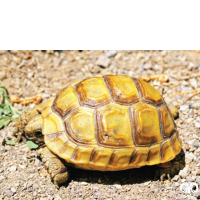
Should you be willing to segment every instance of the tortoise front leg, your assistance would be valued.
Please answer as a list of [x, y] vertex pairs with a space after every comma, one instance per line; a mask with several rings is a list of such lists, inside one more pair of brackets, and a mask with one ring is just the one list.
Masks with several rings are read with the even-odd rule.
[[45, 167], [50, 175], [50, 176], [52, 180], [56, 186], [57, 187], [67, 181], [69, 177], [69, 173], [67, 168], [58, 157], [54, 154], [46, 147], [44, 149], [43, 147], [41, 154], [42, 162], [43, 162]]

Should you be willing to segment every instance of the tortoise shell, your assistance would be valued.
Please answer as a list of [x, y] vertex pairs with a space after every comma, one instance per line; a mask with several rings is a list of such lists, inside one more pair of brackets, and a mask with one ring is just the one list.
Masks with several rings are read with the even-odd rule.
[[156, 89], [144, 81], [123, 75], [103, 75], [84, 79], [84, 80], [68, 85], [58, 93], [55, 99], [48, 101], [42, 109], [43, 125], [43, 132], [46, 145], [50, 150], [68, 163], [72, 164], [76, 167], [86, 169], [108, 171], [123, 170], [133, 168], [138, 168], [145, 165], [153, 165], [166, 162], [172, 160], [181, 150], [181, 141], [178, 135], [174, 121], [168, 108], [162, 97]]

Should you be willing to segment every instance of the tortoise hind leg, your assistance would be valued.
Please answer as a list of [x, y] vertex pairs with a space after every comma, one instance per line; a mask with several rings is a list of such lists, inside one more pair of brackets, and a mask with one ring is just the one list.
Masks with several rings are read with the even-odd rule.
[[185, 165], [185, 155], [183, 150], [181, 150], [181, 152], [177, 155], [176, 156], [174, 159], [168, 162], [159, 164], [156, 166], [160, 168], [156, 171], [156, 173], [154, 179], [157, 179], [159, 176], [162, 184], [163, 183], [165, 178], [168, 178], [170, 181], [177, 173], [178, 175], [179, 171], [183, 169]]
[[43, 162], [45, 167], [50, 175], [51, 178], [55, 185], [59, 188], [59, 184], [60, 185], [64, 183], [68, 180], [69, 176], [69, 172], [67, 168], [58, 157], [54, 154], [46, 147], [44, 149], [43, 147], [41, 154], [42, 162]]

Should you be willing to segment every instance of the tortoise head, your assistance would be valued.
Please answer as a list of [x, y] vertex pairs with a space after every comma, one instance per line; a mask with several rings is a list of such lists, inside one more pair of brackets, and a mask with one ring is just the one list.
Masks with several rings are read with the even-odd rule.
[[27, 139], [32, 141], [39, 145], [45, 144], [44, 143], [44, 137], [42, 133], [42, 124], [43, 120], [41, 114], [38, 114], [34, 116], [28, 123], [25, 128], [25, 135]]

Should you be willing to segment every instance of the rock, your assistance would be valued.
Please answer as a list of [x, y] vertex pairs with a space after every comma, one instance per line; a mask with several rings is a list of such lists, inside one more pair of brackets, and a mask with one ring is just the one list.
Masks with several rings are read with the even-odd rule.
[[197, 78], [193, 78], [189, 80], [191, 86], [195, 89], [198, 87], [198, 83], [196, 79]]
[[192, 152], [193, 152], [197, 149], [193, 146], [192, 146], [189, 151]]
[[117, 54], [117, 51], [116, 50], [113, 50], [106, 52], [106, 55], [108, 58], [113, 57]]
[[197, 189], [199, 190], [195, 192], [194, 195], [197, 199], [200, 199], [200, 189]]
[[4, 189], [3, 193], [7, 196], [10, 197], [15, 193], [13, 191], [8, 189]]
[[196, 128], [200, 128], [200, 122], [196, 122], [194, 123]]
[[15, 166], [11, 166], [9, 170], [12, 172], [16, 171], [17, 169], [17, 167]]
[[39, 184], [35, 183], [37, 184], [33, 184], [33, 189], [36, 190], [40, 187]]
[[196, 181], [198, 184], [199, 186], [200, 184], [200, 176], [198, 176], [196, 180]]
[[112, 185], [114, 186], [118, 189], [121, 189], [121, 185], [117, 184]]
[[193, 182], [194, 180], [195, 179], [190, 176], [187, 176], [186, 179], [187, 182]]
[[176, 182], [178, 181], [180, 177], [178, 176], [180, 175], [175, 175], [172, 180]]
[[184, 111], [190, 107], [187, 105], [181, 105], [180, 107], [180, 111]]
[[100, 55], [96, 63], [96, 65], [103, 67], [103, 68], [107, 68], [108, 67], [110, 63], [110, 59], [109, 59], [104, 55]]
[[[186, 167], [182, 170], [180, 170], [179, 174], [181, 178], [184, 178], [188, 175], [188, 168]], [[183, 180], [184, 179], [182, 179], [182, 180]]]
[[110, 65], [109, 69], [112, 70], [114, 69], [115, 65], [111, 64], [113, 65]]
[[144, 63], [143, 69], [148, 70], [146, 69], [151, 69], [152, 67], [152, 65], [148, 63], [146, 63], [145, 65]]
[[181, 92], [188, 92], [192, 90], [192, 88], [190, 87], [186, 87], [182, 85], [182, 87], [180, 88], [182, 88]]
[[16, 188], [12, 187], [11, 190], [12, 191], [14, 192], [12, 193], [16, 193], [17, 189], [16, 191]]
[[167, 51], [166, 50], [162, 50], [161, 53], [162, 56], [166, 56], [167, 55]]
[[194, 145], [193, 144], [195, 140], [193, 139], [191, 140], [187, 140], [186, 143], [190, 145]]
[[185, 155], [186, 164], [191, 163], [193, 161], [194, 157], [195, 157], [193, 153], [190, 153]]
[[123, 54], [119, 53], [115, 56], [116, 61], [117, 60], [121, 59], [122, 55]]
[[187, 144], [185, 144], [185, 147], [186, 151], [189, 151], [191, 147]]
[[88, 185], [88, 183], [86, 182], [81, 182], [81, 185]]
[[0, 175], [0, 182], [4, 180], [6, 178], [4, 176]]
[[34, 76], [34, 72], [32, 71], [30, 72], [29, 72], [27, 76], [29, 77], [27, 78], [30, 78]]
[[0, 80], [4, 79], [5, 77], [6, 79], [6, 73], [7, 72], [4, 71], [0, 72]]
[[0, 50], [0, 55], [2, 55], [6, 53], [8, 51], [6, 50]]
[[199, 102], [196, 102], [192, 103], [190, 107], [196, 109], [200, 108]]
[[193, 143], [193, 145], [196, 149], [197, 148], [199, 147], [199, 143], [196, 139]]

